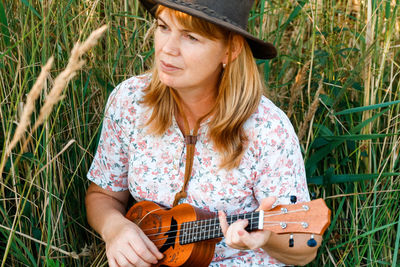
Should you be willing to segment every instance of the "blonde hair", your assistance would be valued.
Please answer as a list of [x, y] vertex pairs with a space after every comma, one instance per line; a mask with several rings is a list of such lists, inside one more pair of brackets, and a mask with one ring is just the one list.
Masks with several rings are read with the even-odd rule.
[[[221, 154], [222, 158], [220, 168], [232, 169], [239, 166], [242, 157], [248, 142], [248, 138], [243, 128], [244, 124], [257, 109], [262, 93], [264, 86], [250, 48], [245, 40], [243, 40], [243, 47], [237, 58], [229, 62], [222, 73], [218, 88], [215, 107], [209, 122], [209, 130], [208, 135], [217, 151]], [[171, 125], [174, 112], [177, 107], [169, 88], [159, 80], [157, 68], [153, 66], [152, 73], [152, 79], [149, 85], [145, 90], [145, 94], [142, 102], [152, 109], [152, 113], [147, 123], [152, 133], [160, 135], [164, 134]], [[158, 15], [162, 10], [167, 10], [176, 16], [177, 21], [184, 27], [189, 30], [200, 34], [210, 39], [219, 39], [226, 40], [230, 53], [234, 36], [237, 35], [218, 26], [187, 14], [160, 6], [157, 11]]]

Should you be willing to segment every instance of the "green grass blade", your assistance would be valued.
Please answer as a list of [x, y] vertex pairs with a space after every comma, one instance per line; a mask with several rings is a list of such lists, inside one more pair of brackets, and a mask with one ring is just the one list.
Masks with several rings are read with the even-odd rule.
[[382, 230], [384, 230], [398, 224], [398, 222], [393, 222], [374, 229], [370, 231], [366, 232], [351, 239], [340, 244], [329, 249], [331, 251], [335, 250], [347, 244], [350, 244], [359, 239], [366, 237]]
[[26, 0], [21, 0], [21, 2], [29, 8], [41, 21], [42, 19], [42, 18], [38, 11]]
[[[15, 238], [16, 241], [23, 249], [27, 258], [30, 260], [29, 265], [30, 266], [35, 267], [37, 266], [36, 261], [30, 250], [28, 248], [19, 238]], [[23, 253], [22, 255], [24, 255]]]
[[368, 134], [350, 135], [330, 136], [323, 136], [317, 137], [324, 139], [328, 141], [348, 141], [353, 140], [351, 141], [364, 140], [372, 140], [381, 138], [397, 136], [400, 135], [400, 133], [392, 133], [390, 134]]
[[338, 141], [334, 141], [329, 143], [325, 146], [318, 150], [309, 157], [306, 161], [305, 165], [307, 176], [309, 176], [313, 175], [317, 168], [317, 164], [322, 160], [336, 148], [344, 142], [344, 140], [340, 140]]
[[388, 108], [376, 114], [370, 118], [366, 120], [361, 122], [361, 123], [354, 127], [355, 128], [350, 129], [350, 133], [352, 133], [354, 134], [359, 132], [370, 123], [371, 123], [379, 118], [390, 109]]
[[283, 24], [280, 30], [283, 30], [291, 24], [289, 23], [292, 23], [296, 17], [298, 17], [300, 12], [303, 8], [307, 2], [308, 1], [295, 1], [296, 5], [297, 4], [294, 9], [290, 14], [288, 18]]
[[397, 265], [397, 260], [399, 251], [400, 235], [400, 212], [399, 214], [398, 223], [396, 237], [395, 245], [394, 249], [394, 253], [393, 258], [392, 267], [396, 267]]
[[387, 107], [393, 105], [399, 104], [400, 102], [400, 100], [396, 100], [398, 101], [394, 101], [383, 103], [366, 106], [353, 108], [352, 108], [335, 113], [333, 114], [336, 115], [345, 115], [354, 113], [358, 112], [362, 112], [364, 111], [377, 109]]
[[322, 185], [327, 184], [336, 184], [350, 182], [357, 182], [376, 179], [376, 178], [381, 177], [393, 177], [400, 176], [400, 173], [376, 173], [372, 174], [346, 174], [334, 175], [318, 176], [307, 178], [307, 182], [310, 184]]
[[10, 44], [10, 33], [8, 28], [8, 24], [6, 14], [3, 3], [4, 2], [0, 1], [0, 16], [1, 32], [3, 36], [3, 39], [5, 43], [5, 44], [7, 48]]

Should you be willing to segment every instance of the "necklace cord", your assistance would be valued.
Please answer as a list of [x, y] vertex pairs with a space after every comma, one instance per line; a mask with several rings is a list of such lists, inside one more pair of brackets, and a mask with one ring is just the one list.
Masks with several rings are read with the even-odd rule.
[[186, 116], [183, 110], [182, 103], [181, 99], [174, 89], [170, 88], [170, 91], [174, 99], [178, 109], [179, 114], [181, 115], [184, 121], [184, 136], [186, 147], [186, 161], [184, 178], [184, 182], [182, 188], [180, 192], [176, 193], [175, 198], [173, 203], [173, 207], [175, 207], [181, 199], [187, 197], [187, 193], [186, 191], [189, 180], [190, 180], [193, 167], [193, 163], [195, 151], [195, 145], [197, 141], [197, 136], [201, 121], [205, 118], [210, 115], [214, 108], [213, 108], [206, 114], [198, 119], [193, 130], [193, 135], [190, 134], [189, 124]]

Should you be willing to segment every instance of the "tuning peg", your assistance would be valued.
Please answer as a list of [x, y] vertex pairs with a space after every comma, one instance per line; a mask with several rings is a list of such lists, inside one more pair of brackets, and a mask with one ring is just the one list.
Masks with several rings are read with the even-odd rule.
[[317, 245], [317, 241], [314, 239], [314, 234], [312, 234], [310, 239], [307, 241], [307, 245], [310, 247], [314, 247]]
[[295, 195], [291, 195], [290, 197], [290, 201], [293, 205], [294, 204], [297, 202], [297, 197]]
[[315, 192], [311, 192], [311, 200], [315, 200], [317, 198], [317, 194]]
[[294, 243], [293, 234], [290, 234], [289, 245], [289, 247], [294, 247]]

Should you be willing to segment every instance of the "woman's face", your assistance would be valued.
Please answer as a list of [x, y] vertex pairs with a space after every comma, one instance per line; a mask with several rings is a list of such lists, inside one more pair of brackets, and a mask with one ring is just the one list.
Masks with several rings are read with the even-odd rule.
[[227, 60], [227, 48], [225, 44], [222, 40], [211, 40], [197, 33], [191, 32], [178, 23], [173, 14], [163, 10], [159, 15], [157, 21], [158, 24], [155, 33], [155, 58], [160, 80], [165, 84], [179, 91], [186, 90], [201, 90], [205, 92], [213, 91], [215, 92], [222, 69], [222, 64]]

